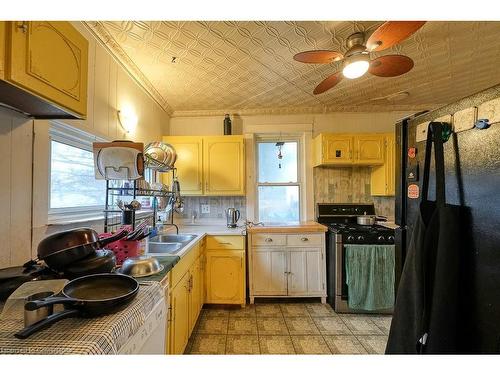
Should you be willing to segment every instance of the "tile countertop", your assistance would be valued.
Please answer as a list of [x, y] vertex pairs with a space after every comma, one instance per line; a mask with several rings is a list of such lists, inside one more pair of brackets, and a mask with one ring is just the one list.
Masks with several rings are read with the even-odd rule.
[[325, 232], [329, 229], [323, 225], [313, 221], [307, 221], [305, 222], [288, 223], [282, 224], [278, 223], [274, 224], [267, 224], [263, 226], [255, 226], [248, 229], [248, 233], [286, 233], [319, 232]]

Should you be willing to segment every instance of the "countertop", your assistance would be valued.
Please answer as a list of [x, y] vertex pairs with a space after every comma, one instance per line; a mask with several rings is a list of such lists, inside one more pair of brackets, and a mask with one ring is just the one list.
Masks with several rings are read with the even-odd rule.
[[290, 233], [317, 232], [322, 233], [327, 231], [329, 229], [323, 225], [313, 221], [307, 221], [305, 222], [290, 223], [282, 224], [278, 223], [274, 224], [267, 224], [263, 226], [254, 226], [246, 230], [250, 233]]

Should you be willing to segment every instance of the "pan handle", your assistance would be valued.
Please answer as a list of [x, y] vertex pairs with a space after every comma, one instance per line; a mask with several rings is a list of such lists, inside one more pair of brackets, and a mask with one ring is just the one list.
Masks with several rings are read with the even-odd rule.
[[78, 302], [80, 300], [61, 296], [55, 296], [51, 297], [46, 297], [48, 298], [32, 301], [30, 301], [25, 304], [25, 309], [29, 311], [33, 311], [38, 309], [39, 308], [56, 304], [74, 304]]
[[128, 235], [128, 231], [126, 230], [122, 230], [114, 235], [107, 238], [101, 239], [98, 240], [97, 243], [100, 248], [102, 248], [107, 245], [118, 240], [119, 240]]
[[79, 315], [79, 310], [65, 310], [55, 314], [53, 314], [42, 320], [29, 326], [14, 334], [15, 337], [19, 339], [25, 339], [37, 332], [61, 320], [66, 318], [75, 317]]

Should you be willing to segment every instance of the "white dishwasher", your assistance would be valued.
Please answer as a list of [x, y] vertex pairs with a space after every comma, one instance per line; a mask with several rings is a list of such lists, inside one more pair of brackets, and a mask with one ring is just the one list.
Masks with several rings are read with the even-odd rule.
[[169, 299], [167, 298], [169, 291], [169, 287], [168, 284], [162, 285], [164, 290], [164, 296], [156, 305], [147, 316], [143, 325], [127, 342], [120, 350], [118, 354], [166, 354], [166, 342], [168, 322], [169, 304]]

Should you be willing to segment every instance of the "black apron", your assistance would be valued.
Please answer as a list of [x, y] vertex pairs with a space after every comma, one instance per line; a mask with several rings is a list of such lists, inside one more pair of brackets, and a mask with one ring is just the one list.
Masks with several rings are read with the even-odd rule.
[[[386, 354], [458, 353], [462, 350], [459, 342], [460, 318], [461, 314], [460, 287], [462, 283], [460, 274], [462, 254], [461, 246], [460, 207], [446, 204], [443, 142], [442, 137], [443, 125], [439, 123], [431, 123], [428, 128], [421, 199], [418, 216], [414, 227], [400, 281], [386, 350]], [[436, 181], [436, 201], [429, 201], [428, 197], [432, 142], [434, 146]]]

